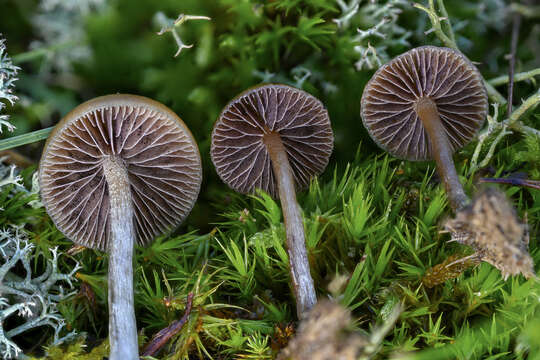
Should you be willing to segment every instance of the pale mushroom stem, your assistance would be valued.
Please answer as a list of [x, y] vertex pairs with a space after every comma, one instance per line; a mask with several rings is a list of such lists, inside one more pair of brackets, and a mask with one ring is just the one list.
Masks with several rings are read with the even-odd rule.
[[110, 201], [110, 234], [108, 251], [109, 255], [108, 289], [110, 360], [139, 360], [136, 322], [134, 310], [133, 285], [133, 257], [134, 243], [133, 208], [127, 171], [121, 159], [111, 156], [103, 159], [102, 165], [107, 184]]
[[456, 171], [452, 156], [452, 149], [444, 127], [441, 121], [437, 107], [434, 101], [427, 97], [422, 97], [416, 101], [416, 112], [428, 134], [430, 140], [432, 153], [437, 165], [439, 175], [444, 184], [452, 209], [456, 211], [462, 208], [471, 201], [465, 193]]
[[292, 170], [290, 166], [285, 148], [278, 133], [274, 132], [270, 132], [264, 135], [263, 140], [269, 153], [279, 189], [279, 195], [283, 213], [286, 230], [287, 240], [287, 249], [289, 257], [290, 268], [293, 285], [293, 289], [296, 300], [298, 318], [301, 319], [316, 303], [316, 295], [312, 277], [311, 277], [308, 257], [306, 247], [304, 230], [302, 218], [299, 206], [296, 199], [294, 179]]

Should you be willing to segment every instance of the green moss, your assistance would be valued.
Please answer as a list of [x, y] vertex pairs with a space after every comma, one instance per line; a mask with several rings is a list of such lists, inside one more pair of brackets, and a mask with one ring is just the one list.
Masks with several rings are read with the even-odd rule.
[[[85, 343], [84, 338], [81, 338], [71, 344], [66, 346], [57, 346], [46, 348], [48, 355], [44, 358], [48, 359], [61, 360], [101, 360], [104, 358], [108, 357], [109, 349], [108, 341], [103, 341], [102, 343], [88, 351], [88, 347]], [[36, 357], [31, 359], [37, 359]]]

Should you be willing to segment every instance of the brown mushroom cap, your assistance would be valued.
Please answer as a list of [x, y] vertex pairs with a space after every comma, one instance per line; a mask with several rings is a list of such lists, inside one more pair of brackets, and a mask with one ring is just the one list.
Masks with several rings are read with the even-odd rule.
[[222, 112], [213, 129], [211, 151], [212, 160], [221, 179], [239, 193], [252, 193], [257, 187], [276, 197], [278, 193], [277, 185], [269, 154], [263, 141], [263, 134], [277, 131], [285, 148], [293, 173], [296, 188], [301, 189], [308, 185], [311, 178], [321, 173], [328, 163], [333, 147], [333, 135], [327, 111], [319, 100], [304, 91], [286, 85], [268, 84], [247, 90], [231, 101]]
[[459, 149], [469, 142], [483, 125], [488, 109], [487, 93], [481, 75], [475, 66], [459, 52], [451, 49], [431, 46], [426, 46], [413, 49], [397, 57], [380, 68], [366, 85], [361, 102], [361, 113], [363, 122], [373, 140], [381, 147], [396, 157], [412, 160], [425, 160], [432, 159], [430, 139], [415, 110], [415, 102], [422, 97], [429, 98], [435, 102], [442, 123], [445, 129], [452, 151]]
[[109, 194], [101, 163], [105, 157], [115, 156], [121, 159], [127, 169], [134, 211], [134, 224], [139, 245], [147, 245], [157, 236], [171, 230], [180, 224], [190, 211], [198, 195], [202, 178], [201, 161], [197, 145], [188, 128], [176, 114], [160, 103], [140, 96], [118, 94], [96, 98], [80, 105], [64, 117], [56, 127], [46, 143], [40, 164], [39, 175], [43, 202], [48, 213], [59, 230], [74, 242], [92, 248], [107, 250], [109, 237]]

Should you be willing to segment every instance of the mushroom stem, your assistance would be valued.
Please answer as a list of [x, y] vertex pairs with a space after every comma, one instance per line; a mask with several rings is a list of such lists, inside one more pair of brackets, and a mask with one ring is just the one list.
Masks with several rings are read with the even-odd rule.
[[136, 323], [134, 309], [133, 286], [133, 255], [134, 243], [133, 208], [127, 171], [120, 158], [113, 156], [103, 158], [103, 170], [107, 184], [110, 201], [110, 224], [108, 289], [110, 360], [132, 360], [139, 359]]
[[305, 242], [305, 237], [303, 223], [301, 213], [296, 199], [294, 179], [285, 148], [278, 133], [274, 132], [269, 132], [264, 135], [263, 140], [267, 148], [272, 164], [277, 181], [286, 230], [287, 240], [287, 247], [294, 294], [296, 299], [298, 319], [301, 319], [316, 303], [316, 295], [312, 277], [311, 277], [308, 257]]
[[422, 97], [416, 101], [416, 112], [428, 134], [432, 149], [432, 153], [437, 165], [437, 169], [440, 177], [444, 184], [452, 209], [456, 211], [462, 208], [471, 201], [465, 193], [456, 171], [452, 156], [452, 149], [444, 127], [440, 119], [437, 107], [434, 101], [427, 97]]

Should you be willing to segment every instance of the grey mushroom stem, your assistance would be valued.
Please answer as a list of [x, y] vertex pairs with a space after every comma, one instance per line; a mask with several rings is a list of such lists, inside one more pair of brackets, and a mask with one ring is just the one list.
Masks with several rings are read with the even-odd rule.
[[437, 107], [434, 101], [427, 97], [422, 97], [417, 100], [416, 105], [416, 112], [428, 134], [432, 148], [432, 153], [436, 162], [439, 175], [445, 186], [446, 192], [452, 208], [454, 212], [462, 208], [471, 201], [466, 194], [460, 181], [452, 158], [452, 150], [444, 127], [441, 121]]
[[110, 228], [108, 285], [109, 323], [110, 360], [139, 360], [136, 322], [134, 310], [133, 285], [133, 261], [134, 241], [133, 208], [127, 171], [121, 159], [114, 156], [104, 157], [102, 165], [104, 174], [107, 183], [110, 202]]
[[296, 199], [294, 179], [285, 148], [278, 133], [274, 132], [269, 132], [262, 137], [269, 153], [278, 185], [279, 195], [283, 213], [287, 239], [287, 248], [294, 293], [296, 300], [298, 318], [300, 319], [314, 306], [317, 301], [306, 248], [303, 222], [299, 206]]

